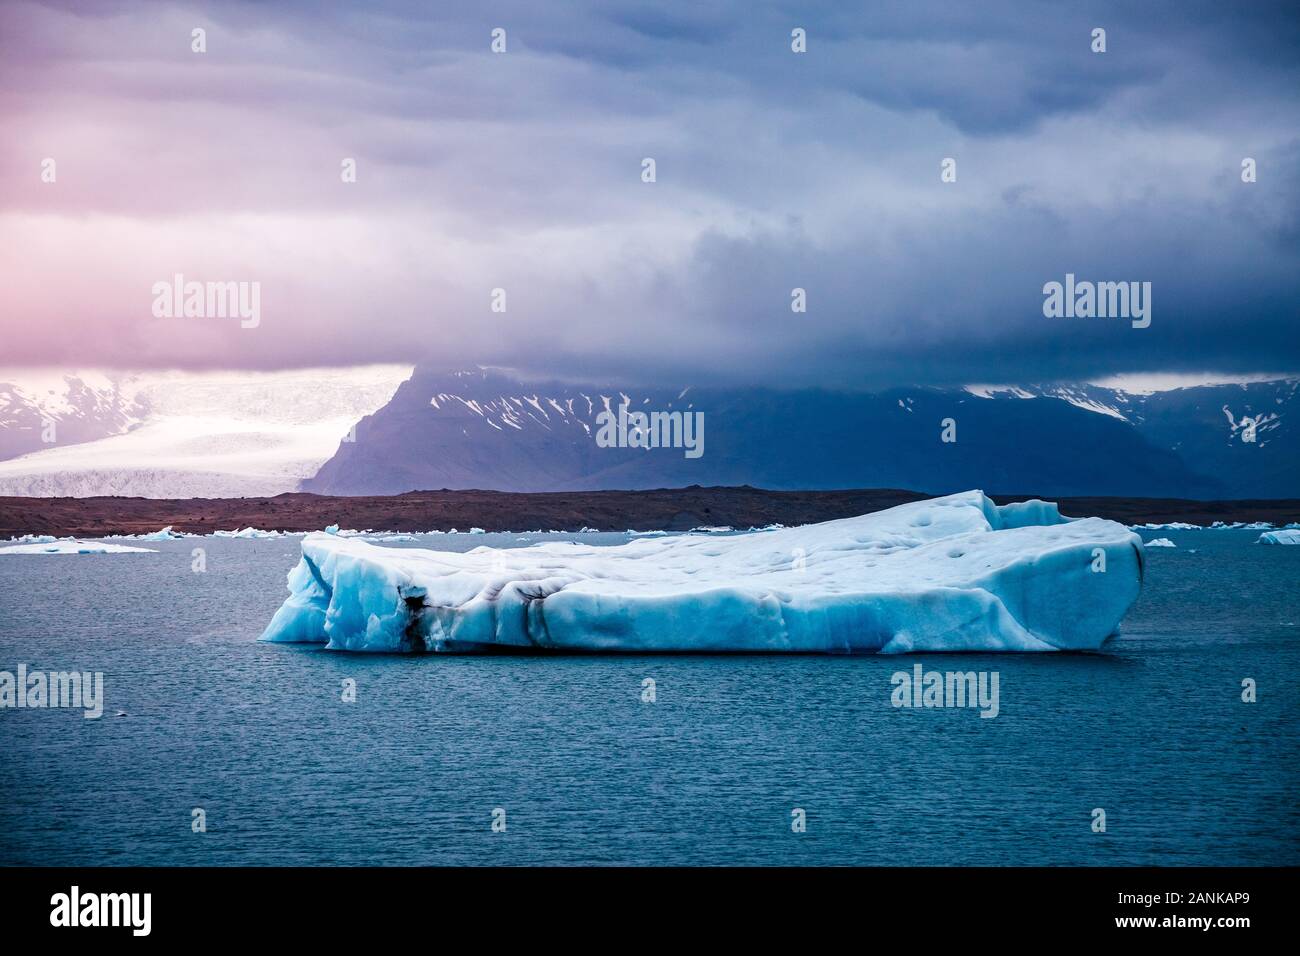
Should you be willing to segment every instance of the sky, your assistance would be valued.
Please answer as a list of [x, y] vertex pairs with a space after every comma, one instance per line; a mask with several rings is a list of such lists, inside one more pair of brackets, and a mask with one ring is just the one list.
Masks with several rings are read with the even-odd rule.
[[[725, 2], [244, 3], [2, 2], [0, 15], [0, 365], [209, 369], [284, 369], [386, 362], [501, 365], [565, 378], [848, 386], [1105, 379], [1128, 375], [1254, 375], [1300, 371], [1300, 8], [1294, 3]], [[1151, 282], [1151, 320], [1045, 317], [1043, 286], [1070, 273], [1081, 280]], [[256, 326], [223, 316], [156, 317], [155, 283], [185, 280], [258, 284]], [[792, 312], [792, 289], [805, 289], [807, 312]], [[793, 29], [806, 31], [806, 53], [791, 51]], [[1256, 182], [1242, 182], [1242, 159], [1255, 160]], [[1092, 52], [1094, 28], [1106, 30], [1106, 52]], [[956, 181], [941, 181], [944, 159], [955, 159]], [[490, 49], [495, 28], [505, 30], [505, 53]], [[505, 311], [492, 311], [494, 289], [505, 289]], [[643, 182], [644, 159], [655, 160], [655, 182]], [[346, 159], [355, 160], [356, 182], [343, 182]]]

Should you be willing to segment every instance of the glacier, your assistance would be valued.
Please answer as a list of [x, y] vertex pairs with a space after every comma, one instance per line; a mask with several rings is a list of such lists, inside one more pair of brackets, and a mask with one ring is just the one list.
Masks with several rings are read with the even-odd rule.
[[261, 641], [321, 643], [334, 650], [384, 652], [478, 652], [497, 649], [539, 649], [581, 652], [855, 652], [1092, 650], [1110, 638], [1140, 591], [1144, 562], [1141, 537], [1121, 524], [1098, 518], [1064, 519], [1054, 504], [1035, 500], [998, 506], [977, 490], [819, 524], [731, 536], [692, 535], [640, 538], [612, 547], [557, 541], [512, 550], [481, 547], [464, 553], [392, 548], [318, 532], [301, 540], [301, 559], [288, 575], [289, 595], [260, 637]]
[[[266, 496], [295, 491], [335, 453], [340, 441], [358, 421], [386, 405], [413, 371], [411, 365], [391, 364], [347, 368], [268, 371], [145, 371], [0, 369], [0, 475], [0, 495], [77, 497], [115, 495], [169, 498]], [[26, 436], [38, 435], [45, 420], [57, 423], [59, 443], [47, 445]]]

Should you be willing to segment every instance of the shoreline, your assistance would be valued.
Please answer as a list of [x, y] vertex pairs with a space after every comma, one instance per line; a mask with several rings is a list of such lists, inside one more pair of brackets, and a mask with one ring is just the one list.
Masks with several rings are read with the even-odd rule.
[[[816, 491], [773, 491], [745, 486], [708, 488], [695, 486], [675, 489], [520, 493], [471, 490], [422, 491], [390, 496], [330, 496], [291, 492], [272, 497], [220, 499], [155, 499], [119, 497], [57, 498], [0, 497], [0, 539], [38, 533], [63, 537], [101, 537], [154, 532], [170, 524], [176, 531], [202, 534], [248, 527], [285, 532], [318, 531], [333, 523], [348, 528], [413, 533], [478, 527], [490, 532], [508, 531], [651, 530], [684, 531], [703, 526], [729, 526], [739, 530], [776, 524], [791, 526], [855, 516], [938, 495], [895, 489], [867, 489]], [[988, 493], [998, 504], [1038, 497], [1057, 502], [1063, 515], [1104, 517], [1129, 525], [1180, 521], [1195, 524], [1267, 521], [1279, 526], [1300, 520], [1300, 499], [1203, 501], [1169, 498], [1060, 496]]]

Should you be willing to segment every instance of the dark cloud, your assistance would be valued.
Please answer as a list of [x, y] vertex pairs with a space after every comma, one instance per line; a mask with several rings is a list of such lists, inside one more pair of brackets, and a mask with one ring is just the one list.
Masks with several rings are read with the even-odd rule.
[[[0, 241], [14, 251], [0, 327], [11, 363], [274, 367], [420, 359], [507, 364], [557, 373], [689, 380], [758, 379], [802, 384], [1046, 380], [1139, 371], [1293, 371], [1300, 367], [1295, 326], [1300, 298], [1300, 17], [1293, 3], [888, 3], [882, 4], [412, 3], [7, 3], [0, 10]], [[175, 274], [262, 282], [263, 322], [254, 332], [208, 321], [160, 322], [149, 317], [150, 284]], [[1070, 271], [1082, 279], [1153, 282], [1153, 325], [1043, 318], [1041, 287]], [[489, 52], [489, 30], [507, 29], [509, 54]], [[341, 158], [357, 158], [359, 182], [340, 184]], [[809, 53], [790, 53], [791, 28], [807, 29]], [[57, 158], [58, 184], [39, 181], [42, 158]], [[189, 52], [193, 27], [208, 30], [208, 53]], [[807, 289], [808, 313], [790, 312], [790, 290]], [[939, 182], [942, 158], [957, 159], [957, 183]], [[1089, 51], [1092, 28], [1106, 28], [1108, 52]], [[1240, 161], [1257, 160], [1258, 183], [1241, 183]], [[506, 315], [487, 308], [496, 287], [510, 296]], [[656, 159], [658, 182], [640, 182], [642, 158]]]

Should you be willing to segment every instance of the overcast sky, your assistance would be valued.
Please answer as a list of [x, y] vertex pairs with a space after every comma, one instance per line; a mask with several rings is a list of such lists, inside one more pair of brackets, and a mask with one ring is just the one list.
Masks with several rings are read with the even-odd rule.
[[[6, 365], [271, 368], [408, 361], [499, 364], [580, 377], [857, 385], [1040, 381], [1145, 372], [1292, 373], [1300, 367], [1300, 15], [1296, 3], [1017, 3], [501, 2], [236, 3], [5, 3], [0, 6], [0, 329]], [[1070, 272], [1085, 280], [1152, 282], [1152, 323], [1043, 317], [1043, 285]], [[190, 280], [260, 282], [261, 318], [255, 330], [223, 318], [155, 319], [151, 286], [179, 272]], [[807, 289], [807, 313], [790, 311], [792, 287]], [[1257, 183], [1241, 182], [1242, 158], [1257, 160]], [[356, 158], [357, 183], [340, 181], [343, 158]], [[807, 30], [807, 53], [790, 51], [793, 28]], [[943, 158], [956, 159], [957, 182], [940, 182]], [[506, 29], [507, 53], [490, 51], [494, 27]], [[1092, 53], [1092, 28], [1105, 27], [1107, 52]], [[492, 289], [506, 289], [507, 312], [490, 311]], [[206, 53], [191, 52], [193, 28], [206, 30]], [[644, 157], [656, 160], [657, 182], [641, 182]], [[42, 182], [44, 159], [55, 159], [55, 182]]]

